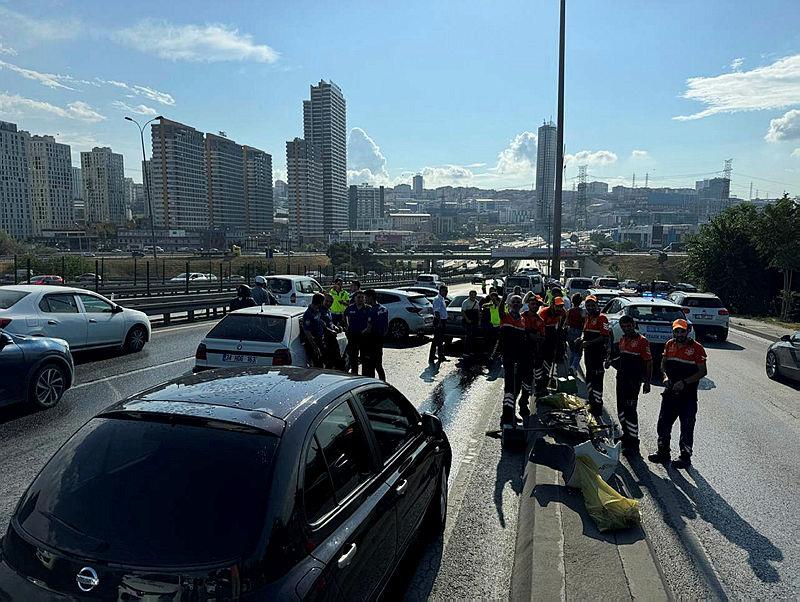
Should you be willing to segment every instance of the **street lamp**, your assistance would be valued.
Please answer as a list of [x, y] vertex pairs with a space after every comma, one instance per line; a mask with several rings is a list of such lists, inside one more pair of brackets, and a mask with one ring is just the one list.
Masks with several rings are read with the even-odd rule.
[[143, 132], [147, 125], [156, 120], [163, 119], [163, 116], [159, 115], [149, 120], [142, 125], [129, 116], [125, 116], [124, 119], [133, 123], [139, 128], [143, 161], [143, 179], [150, 218], [151, 241], [155, 265], [157, 270], [157, 260], [156, 243], [154, 227], [154, 217], [148, 176], [146, 166], [146, 158], [144, 141], [143, 136]]

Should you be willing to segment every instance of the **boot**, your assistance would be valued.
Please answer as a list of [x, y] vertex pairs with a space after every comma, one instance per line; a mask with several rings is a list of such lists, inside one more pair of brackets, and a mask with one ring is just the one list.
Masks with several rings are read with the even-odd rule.
[[516, 419], [513, 407], [504, 404], [501, 419], [501, 428], [505, 426], [512, 426], [512, 427], [516, 425]]
[[522, 397], [519, 402], [519, 414], [523, 419], [529, 417], [531, 413], [530, 413], [528, 397], [524, 392]]
[[678, 459], [672, 462], [672, 467], [678, 469], [688, 469], [691, 465], [691, 457], [682, 455]]
[[653, 463], [666, 464], [670, 462], [670, 455], [668, 451], [659, 450], [657, 453], [648, 455], [648, 460]]

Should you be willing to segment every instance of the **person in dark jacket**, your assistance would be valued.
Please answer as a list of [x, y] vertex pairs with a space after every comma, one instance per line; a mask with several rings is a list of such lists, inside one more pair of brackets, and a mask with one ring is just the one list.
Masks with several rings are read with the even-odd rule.
[[322, 309], [324, 301], [324, 295], [317, 293], [313, 295], [311, 303], [305, 311], [302, 318], [302, 327], [304, 335], [304, 342], [308, 358], [309, 366], [321, 368], [324, 364], [325, 332], [325, 327], [322, 316]]
[[376, 291], [371, 288], [365, 291], [366, 302], [370, 309], [368, 326], [363, 338], [364, 356], [363, 376], [375, 377], [376, 372], [379, 379], [386, 381], [385, 373], [382, 363], [384, 341], [388, 330], [388, 309], [378, 302]]
[[237, 297], [232, 300], [229, 305], [230, 311], [234, 311], [240, 309], [248, 307], [252, 307], [256, 305], [256, 303], [253, 299], [251, 293], [251, 288], [244, 284], [237, 286]]

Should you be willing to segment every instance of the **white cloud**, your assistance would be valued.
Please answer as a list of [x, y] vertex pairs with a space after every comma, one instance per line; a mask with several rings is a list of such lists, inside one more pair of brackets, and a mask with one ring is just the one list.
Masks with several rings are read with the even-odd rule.
[[783, 108], [800, 103], [800, 54], [780, 58], [772, 64], [747, 71], [740, 71], [709, 77], [692, 77], [687, 80], [687, 90], [682, 94], [683, 98], [700, 102], [708, 107], [698, 113], [677, 116], [672, 118], [680, 121], [700, 119], [715, 114], [755, 110], [776, 109]]
[[502, 174], [510, 174], [531, 173], [535, 170], [537, 151], [537, 138], [535, 133], [526, 131], [519, 134], [510, 142], [508, 147], [501, 151], [498, 155], [497, 166], [492, 170]]
[[800, 148], [795, 148], [791, 154], [792, 157], [800, 158]]
[[145, 20], [131, 27], [119, 30], [114, 34], [114, 38], [121, 43], [140, 51], [174, 61], [181, 60], [201, 62], [236, 61], [252, 61], [266, 63], [274, 63], [280, 55], [268, 45], [255, 43], [251, 35], [240, 33], [237, 29], [221, 24], [191, 25], [174, 25], [165, 21]]
[[465, 167], [456, 165], [445, 165], [436, 167], [425, 167], [419, 172], [423, 176], [426, 188], [435, 188], [445, 186], [469, 186], [475, 176], [473, 172]]
[[170, 106], [175, 105], [175, 100], [169, 93], [161, 92], [149, 87], [138, 85], [130, 85], [124, 82], [113, 80], [107, 80], [95, 77], [95, 81], [99, 83], [116, 87], [133, 93], [127, 96], [132, 99], [134, 94], [138, 95], [159, 103]]
[[790, 110], [781, 117], [771, 120], [767, 134], [765, 136], [765, 140], [772, 142], [776, 142], [784, 140], [795, 140], [800, 139], [800, 110]]
[[386, 158], [382, 153], [379, 146], [362, 128], [354, 127], [348, 137], [347, 148], [348, 180], [352, 183], [358, 183], [367, 182], [373, 184], [387, 184], [389, 179]]
[[616, 154], [608, 150], [601, 150], [595, 151], [583, 150], [573, 154], [566, 154], [564, 160], [566, 165], [586, 165], [595, 166], [612, 164], [616, 162], [618, 158]]
[[649, 159], [650, 157], [649, 152], [645, 150], [638, 149], [634, 149], [631, 154], [631, 158], [634, 159]]
[[17, 34], [19, 39], [26, 40], [46, 41], [48, 42], [74, 39], [83, 33], [83, 25], [79, 20], [72, 18], [48, 19], [31, 17], [4, 7], [0, 6], [0, 22], [8, 25], [8, 31], [13, 31]]
[[0, 54], [4, 54], [12, 56], [16, 56], [17, 55], [17, 51], [13, 48], [9, 46], [5, 45], [0, 41]]
[[473, 163], [465, 165], [465, 167], [470, 168], [477, 168], [484, 167], [488, 164], [484, 163]]
[[71, 81], [72, 77], [62, 75], [45, 73], [20, 67], [14, 64], [0, 60], [0, 67], [14, 72], [27, 79], [36, 81], [44, 86], [54, 89], [59, 88], [70, 90], [75, 89], [60, 82], [65, 81]]
[[731, 71], [738, 72], [740, 72], [742, 66], [744, 62], [744, 58], [740, 57], [735, 58], [731, 61], [730, 66]]
[[63, 107], [57, 106], [47, 102], [26, 98], [18, 95], [0, 94], [0, 113], [6, 113], [25, 116], [31, 116], [42, 114], [91, 123], [98, 122], [107, 119], [86, 103], [81, 101], [72, 102]]
[[116, 108], [122, 111], [148, 116], [155, 116], [159, 114], [155, 109], [142, 104], [132, 106], [122, 101], [112, 101], [112, 105]]

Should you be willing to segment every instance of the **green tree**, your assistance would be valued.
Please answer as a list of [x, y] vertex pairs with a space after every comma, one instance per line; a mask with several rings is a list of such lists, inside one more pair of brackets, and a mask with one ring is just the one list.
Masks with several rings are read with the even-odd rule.
[[764, 278], [764, 262], [756, 242], [754, 227], [759, 222], [760, 216], [755, 206], [749, 203], [743, 203], [727, 209], [703, 226], [689, 241], [686, 264], [688, 274], [706, 290], [716, 293], [730, 310], [736, 313], [764, 313], [768, 308], [772, 290], [769, 280]]
[[775, 203], [765, 207], [755, 225], [755, 241], [757, 247], [767, 261], [769, 267], [781, 271], [783, 278], [780, 314], [782, 320], [788, 321], [792, 303], [792, 286], [793, 272], [800, 269], [800, 210], [797, 203], [784, 193], [783, 197]]

